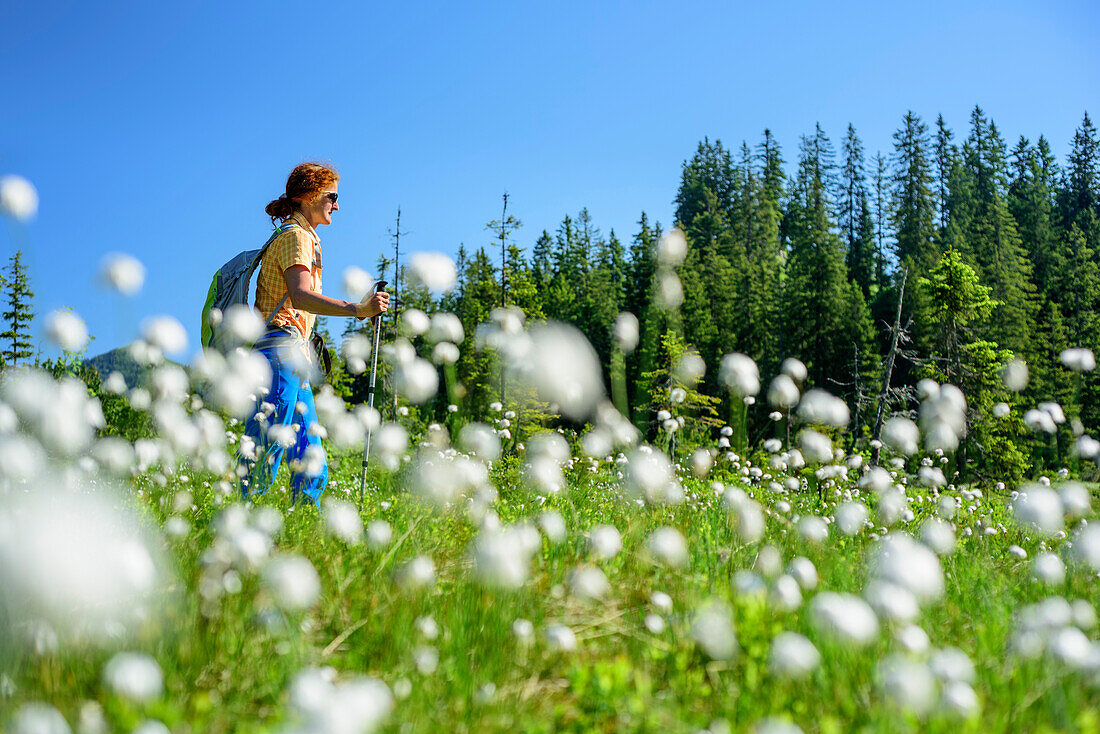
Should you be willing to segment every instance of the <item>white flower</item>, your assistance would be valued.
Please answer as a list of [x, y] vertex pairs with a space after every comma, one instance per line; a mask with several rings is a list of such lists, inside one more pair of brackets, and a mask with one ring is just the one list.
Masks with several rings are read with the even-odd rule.
[[378, 550], [386, 547], [392, 542], [393, 532], [389, 523], [384, 520], [374, 520], [368, 526], [366, 532], [367, 543], [373, 549]]
[[835, 637], [840, 640], [862, 646], [872, 642], [878, 635], [879, 627], [877, 617], [869, 605], [857, 596], [845, 593], [824, 592], [815, 596], [811, 604], [811, 617], [816, 628], [821, 632]]
[[773, 407], [785, 411], [793, 407], [798, 403], [800, 396], [799, 389], [793, 378], [785, 374], [779, 374], [772, 381], [769, 387], [767, 397], [769, 404]]
[[415, 308], [408, 308], [401, 314], [400, 321], [401, 333], [406, 336], [411, 337], [419, 336], [424, 334], [429, 330], [431, 322], [427, 314], [422, 310]]
[[882, 661], [878, 667], [882, 689], [887, 698], [899, 708], [921, 714], [927, 713], [935, 705], [937, 689], [935, 678], [926, 665], [911, 661], [895, 653]]
[[1049, 536], [1062, 529], [1065, 521], [1061, 499], [1056, 491], [1037, 483], [1031, 483], [1023, 487], [1012, 507], [1013, 513], [1018, 521], [1032, 528], [1038, 533]]
[[607, 560], [614, 558], [622, 549], [622, 541], [620, 533], [613, 525], [600, 525], [592, 529], [588, 535], [588, 544], [591, 551], [598, 559]]
[[566, 652], [574, 650], [577, 645], [576, 636], [570, 628], [564, 625], [558, 624], [552, 624], [545, 629], [545, 637], [547, 645], [551, 650]]
[[584, 420], [594, 412], [604, 394], [603, 380], [598, 356], [586, 338], [576, 327], [558, 322], [550, 322], [533, 326], [529, 333], [529, 339], [523, 342], [524, 350], [507, 354], [510, 372], [517, 378], [532, 385], [542, 399], [557, 405], [565, 415], [576, 420]]
[[854, 501], [843, 504], [836, 509], [836, 526], [844, 535], [853, 536], [860, 532], [869, 518], [869, 512], [866, 506], [859, 502]]
[[9, 734], [71, 734], [71, 729], [62, 714], [54, 707], [45, 703], [35, 701], [22, 704], [9, 722]]
[[25, 222], [31, 220], [36, 215], [39, 202], [38, 194], [34, 186], [25, 178], [15, 175], [7, 175], [0, 178], [0, 211], [18, 220]]
[[885, 423], [882, 430], [882, 439], [884, 444], [897, 453], [906, 456], [911, 456], [917, 452], [919, 445], [919, 428], [912, 420], [900, 416], [892, 418]]
[[152, 700], [160, 696], [164, 688], [163, 674], [155, 659], [145, 653], [121, 652], [114, 655], [103, 670], [106, 684], [118, 695], [139, 703]]
[[464, 329], [458, 316], [450, 312], [438, 312], [432, 315], [427, 336], [428, 341], [435, 343], [442, 342], [449, 342], [456, 345], [461, 343], [465, 337]]
[[1079, 529], [1074, 535], [1072, 554], [1075, 559], [1091, 568], [1093, 572], [1100, 573], [1100, 524], [1094, 524]]
[[395, 385], [398, 393], [414, 404], [420, 404], [425, 402], [435, 395], [438, 388], [438, 375], [437, 368], [426, 360], [417, 357], [412, 360], [398, 364], [396, 368]]
[[122, 294], [128, 296], [135, 295], [142, 287], [145, 276], [145, 267], [137, 258], [123, 253], [110, 253], [103, 258], [100, 263], [100, 279], [104, 284]]
[[825, 435], [811, 429], [803, 429], [799, 435], [799, 444], [802, 454], [807, 462], [822, 464], [831, 461], [833, 457], [832, 441]]
[[681, 568], [687, 564], [689, 559], [688, 549], [683, 536], [678, 530], [670, 527], [661, 527], [654, 531], [646, 541], [646, 548], [653, 561], [674, 568]]
[[732, 613], [728, 605], [721, 601], [708, 601], [694, 615], [691, 628], [691, 636], [707, 656], [715, 660], [731, 660], [736, 656], [738, 648], [737, 637], [735, 632]]
[[1060, 359], [1063, 365], [1069, 369], [1076, 372], [1089, 372], [1095, 369], [1096, 365], [1094, 354], [1090, 349], [1084, 348], [1071, 348], [1063, 351], [1060, 355]]
[[342, 278], [342, 283], [344, 294], [351, 300], [356, 301], [360, 301], [370, 294], [375, 282], [373, 277], [363, 269], [356, 266], [349, 266], [343, 271]]
[[807, 392], [802, 398], [798, 407], [799, 418], [805, 422], [840, 428], [847, 426], [850, 416], [849, 408], [843, 400], [832, 395], [824, 390], [815, 388]]
[[374, 730], [386, 719], [393, 707], [393, 695], [384, 682], [368, 677], [356, 677], [343, 682], [336, 682], [336, 671], [331, 668], [305, 668], [296, 675], [290, 685], [289, 704], [293, 713], [300, 721], [300, 726], [283, 730], [289, 734], [296, 731], [301, 733], [324, 732], [331, 734], [365, 734]]
[[657, 259], [660, 264], [670, 267], [676, 267], [683, 263], [687, 252], [687, 242], [683, 232], [677, 227], [667, 232], [660, 238], [657, 248]]
[[435, 292], [449, 291], [455, 285], [457, 278], [457, 273], [454, 261], [447, 255], [437, 252], [420, 252], [412, 255], [409, 266], [409, 276], [411, 281], [416, 284], [422, 285], [429, 290]]
[[[939, 555], [944, 556], [954, 552], [956, 541], [955, 533], [951, 524], [939, 518], [929, 517], [922, 524], [920, 530], [920, 541]], [[952, 507], [955, 505], [952, 500]]]
[[[528, 577], [530, 560], [540, 544], [537, 532], [527, 526], [511, 526], [500, 528], [484, 527], [475, 540], [471, 554], [475, 574], [482, 583], [490, 587], [505, 589], [517, 589], [525, 583]], [[535, 533], [533, 539], [529, 537], [528, 531]]]
[[790, 357], [783, 360], [780, 368], [782, 373], [791, 377], [794, 381], [800, 385], [805, 382], [808, 376], [808, 371], [805, 364], [796, 358]]
[[758, 367], [754, 361], [746, 355], [738, 353], [732, 353], [724, 356], [721, 361], [719, 369], [719, 381], [732, 391], [741, 396], [754, 396], [760, 391], [760, 380]]
[[905, 533], [892, 533], [885, 536], [877, 545], [871, 559], [872, 576], [889, 582], [909, 590], [919, 601], [930, 601], [938, 598], [942, 595], [944, 588], [942, 568], [938, 557], [928, 548], [918, 543]]
[[812, 515], [808, 515], [800, 518], [798, 525], [798, 532], [803, 539], [810, 542], [819, 544], [824, 543], [828, 536], [828, 526], [822, 518]]
[[821, 655], [811, 641], [802, 635], [792, 632], [782, 632], [773, 640], [769, 657], [769, 667], [774, 674], [780, 677], [791, 679], [802, 679], [817, 669], [821, 661]]
[[572, 593], [579, 598], [586, 601], [595, 601], [603, 598], [610, 592], [610, 585], [604, 572], [597, 567], [589, 566], [577, 567], [569, 576], [569, 585]]
[[539, 526], [546, 537], [551, 543], [558, 544], [564, 541], [567, 536], [567, 529], [564, 520], [559, 512], [553, 510], [540, 513], [538, 521]]
[[357, 544], [361, 540], [363, 532], [363, 525], [357, 508], [349, 502], [336, 499], [327, 499], [324, 504], [323, 515], [328, 531], [337, 537], [350, 544]]
[[172, 316], [162, 315], [146, 319], [143, 325], [143, 339], [149, 344], [160, 349], [164, 353], [169, 354], [181, 352], [186, 348], [188, 340], [186, 331], [180, 322]]
[[64, 639], [115, 640], [132, 625], [151, 616], [151, 605], [162, 583], [162, 574], [156, 546], [142, 531], [144, 523], [127, 509], [125, 500], [102, 482], [94, 489], [78, 484], [76, 478], [47, 475], [39, 476], [33, 492], [18, 492], [5, 497], [0, 512], [0, 587], [9, 623], [33, 620], [45, 621]]
[[310, 608], [319, 597], [321, 590], [320, 579], [313, 565], [307, 558], [297, 555], [285, 555], [272, 559], [265, 568], [263, 575], [266, 588], [279, 605], [290, 611], [300, 611]]
[[787, 573], [797, 581], [802, 589], [806, 591], [810, 591], [817, 587], [818, 577], [817, 571], [813, 563], [808, 558], [802, 557], [797, 557], [788, 563], [787, 568]]
[[400, 585], [408, 589], [421, 589], [433, 585], [435, 581], [435, 565], [431, 558], [425, 555], [420, 555], [408, 562], [398, 571], [397, 578]]
[[47, 317], [46, 332], [48, 338], [63, 350], [68, 351], [78, 351], [84, 349], [89, 340], [87, 328], [83, 320], [74, 312], [67, 310], [55, 310]]
[[1002, 380], [1006, 388], [1014, 392], [1020, 392], [1027, 386], [1029, 379], [1029, 370], [1025, 362], [1019, 359], [1015, 359], [1006, 364], [1002, 373]]
[[616, 319], [614, 326], [614, 333], [617, 345], [624, 354], [631, 354], [637, 346], [639, 339], [639, 322], [637, 318], [633, 313], [627, 312], [621, 312]]

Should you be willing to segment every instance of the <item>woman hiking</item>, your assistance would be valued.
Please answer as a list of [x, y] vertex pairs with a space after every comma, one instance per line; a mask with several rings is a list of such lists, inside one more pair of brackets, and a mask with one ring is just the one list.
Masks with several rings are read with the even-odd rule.
[[332, 214], [338, 210], [338, 173], [319, 163], [304, 163], [294, 168], [288, 177], [284, 193], [267, 205], [265, 210], [280, 231], [266, 251], [259, 270], [255, 303], [267, 323], [267, 330], [255, 347], [269, 362], [273, 376], [268, 394], [258, 401], [258, 409], [246, 424], [245, 435], [252, 441], [242, 440], [239, 468], [242, 498], [265, 493], [276, 477], [285, 451], [291, 473], [292, 505], [303, 495], [317, 506], [328, 480], [327, 460], [321, 442], [310, 377], [319, 373], [310, 340], [317, 315], [370, 318], [388, 310], [389, 294], [379, 291], [361, 303], [335, 299], [322, 294], [322, 259], [317, 227], [332, 223]]

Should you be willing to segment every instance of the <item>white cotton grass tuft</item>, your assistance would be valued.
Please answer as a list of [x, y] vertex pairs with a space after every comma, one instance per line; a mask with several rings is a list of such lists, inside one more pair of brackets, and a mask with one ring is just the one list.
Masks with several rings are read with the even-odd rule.
[[187, 346], [188, 341], [187, 332], [181, 323], [172, 316], [164, 315], [147, 318], [142, 324], [142, 337], [147, 344], [157, 348], [165, 354], [174, 354], [182, 352]]
[[837, 508], [835, 516], [835, 523], [838, 530], [845, 535], [854, 536], [860, 532], [869, 519], [869, 512], [866, 506], [857, 501], [845, 502]]
[[568, 529], [562, 516], [557, 510], [549, 510], [540, 514], [538, 518], [538, 524], [540, 529], [550, 543], [555, 544], [559, 544], [565, 541], [568, 536]]
[[846, 403], [841, 399], [819, 388], [809, 390], [802, 398], [797, 409], [799, 419], [807, 423], [840, 428], [846, 427], [850, 419], [850, 411]]
[[623, 353], [628, 355], [632, 353], [639, 343], [639, 320], [633, 313], [624, 311], [620, 313], [616, 319], [613, 330], [616, 344]]
[[500, 527], [484, 527], [475, 539], [471, 553], [475, 577], [486, 587], [504, 589], [519, 589], [528, 579], [530, 561], [535, 552], [542, 546], [538, 533], [533, 527], [526, 525]]
[[822, 592], [815, 596], [811, 602], [810, 615], [813, 623], [818, 631], [839, 641], [859, 646], [867, 645], [877, 638], [879, 630], [878, 620], [873, 610], [863, 599], [849, 593]]
[[498, 434], [488, 424], [473, 422], [465, 425], [460, 429], [458, 437], [458, 444], [461, 449], [485, 461], [494, 461], [501, 456], [501, 443]]
[[8, 722], [7, 734], [71, 734], [71, 729], [64, 717], [55, 707], [46, 703], [35, 701], [22, 704]]
[[0, 213], [4, 214], [22, 222], [28, 222], [36, 216], [39, 204], [39, 197], [36, 189], [30, 181], [18, 175], [6, 175], [0, 178]]
[[798, 557], [791, 560], [787, 565], [787, 574], [796, 580], [801, 588], [805, 591], [811, 591], [815, 589], [818, 583], [818, 573], [812, 561], [804, 557]]
[[380, 550], [389, 546], [393, 538], [393, 530], [389, 523], [384, 520], [376, 519], [367, 526], [365, 534], [368, 547], [374, 550]]
[[883, 620], [898, 623], [911, 623], [918, 617], [920, 609], [918, 600], [908, 589], [887, 581], [879, 579], [871, 579], [864, 588], [863, 596], [877, 615]]
[[146, 270], [141, 261], [130, 255], [123, 253], [108, 253], [100, 262], [99, 277], [101, 282], [109, 288], [125, 296], [132, 296], [137, 294], [142, 288], [145, 278]]
[[794, 632], [785, 631], [776, 636], [772, 643], [769, 655], [769, 667], [772, 673], [779, 677], [795, 680], [803, 679], [819, 667], [821, 660], [820, 653], [810, 640], [802, 635]]
[[1001, 375], [1003, 383], [1007, 389], [1013, 392], [1020, 392], [1026, 388], [1029, 380], [1029, 370], [1027, 364], [1023, 361], [1019, 359], [1014, 359], [1005, 365]]
[[911, 456], [917, 452], [919, 448], [920, 433], [917, 424], [908, 418], [897, 416], [888, 420], [883, 426], [881, 435], [883, 443], [893, 451], [907, 457]]
[[1093, 371], [1096, 367], [1096, 361], [1093, 352], [1087, 348], [1070, 348], [1061, 352], [1060, 357], [1061, 363], [1069, 370], [1080, 373]]
[[718, 376], [721, 383], [734, 393], [743, 397], [755, 396], [759, 392], [761, 387], [758, 367], [751, 357], [740, 353], [731, 353], [724, 356], [720, 363]]
[[921, 602], [933, 601], [942, 596], [944, 589], [943, 571], [939, 559], [931, 549], [917, 542], [906, 533], [897, 532], [886, 535], [878, 542], [872, 554], [870, 564], [872, 577], [883, 580], [908, 590]]
[[401, 363], [396, 366], [395, 385], [397, 392], [410, 402], [419, 405], [432, 398], [437, 392], [439, 381], [437, 368], [429, 361], [417, 357], [410, 361]]
[[559, 322], [549, 322], [531, 327], [526, 340], [519, 340], [517, 348], [507, 355], [509, 371], [512, 377], [522, 383], [533, 387], [542, 399], [557, 406], [562, 413], [575, 420], [585, 420], [593, 414], [604, 395], [601, 367], [595, 351], [582, 332], [574, 326]]
[[922, 522], [919, 533], [919, 537], [922, 543], [941, 556], [949, 555], [954, 552], [956, 544], [956, 536], [952, 524], [936, 517], [929, 517]]
[[429, 330], [431, 323], [430, 317], [423, 310], [416, 308], [408, 308], [400, 314], [400, 323], [401, 333], [406, 336], [411, 338], [423, 335]]
[[234, 304], [228, 308], [223, 316], [221, 331], [232, 339], [236, 345], [251, 344], [259, 340], [266, 330], [266, 324], [262, 317], [251, 307], [245, 304]]
[[675, 476], [675, 470], [667, 455], [663, 451], [647, 446], [642, 446], [633, 450], [627, 455], [623, 473], [623, 484], [627, 494], [632, 497], [643, 499], [650, 504], [676, 504], [682, 497], [682, 490]]
[[1048, 552], [1044, 552], [1035, 556], [1031, 564], [1032, 574], [1037, 581], [1046, 586], [1060, 586], [1065, 582], [1066, 574], [1066, 567], [1062, 560], [1055, 554]]
[[135, 652], [118, 652], [110, 659], [104, 669], [104, 678], [107, 685], [114, 693], [133, 702], [142, 703], [156, 699], [163, 693], [164, 685], [163, 673], [156, 660], [147, 654]]
[[47, 318], [46, 329], [47, 338], [64, 351], [75, 352], [82, 350], [88, 345], [89, 337], [86, 325], [82, 319], [74, 312], [70, 310], [56, 310], [51, 312]]
[[691, 625], [691, 637], [705, 654], [713, 660], [728, 661], [736, 657], [738, 650], [738, 643], [731, 609], [725, 601], [712, 600], [705, 603], [694, 615]]
[[606, 576], [602, 570], [593, 566], [582, 566], [573, 570], [569, 577], [569, 587], [572, 594], [583, 601], [597, 601], [603, 599], [610, 591], [610, 585]]
[[823, 518], [812, 515], [807, 515], [800, 518], [798, 524], [798, 532], [801, 538], [808, 542], [816, 544], [822, 544], [828, 539], [828, 525]]
[[1013, 514], [1018, 522], [1045, 536], [1050, 536], [1062, 530], [1065, 522], [1064, 510], [1060, 496], [1056, 491], [1039, 483], [1030, 483], [1021, 488], [1018, 496], [1012, 505]]
[[676, 267], [682, 264], [686, 258], [688, 243], [682, 230], [676, 227], [660, 236], [656, 250], [657, 260], [662, 265], [668, 267]]
[[377, 679], [361, 676], [342, 681], [336, 681], [336, 671], [332, 668], [305, 668], [296, 675], [290, 686], [289, 705], [296, 724], [281, 730], [285, 734], [311, 734], [315, 732], [325, 732], [329, 734], [365, 734], [378, 728], [390, 714], [394, 705], [393, 694], [385, 683]]
[[612, 525], [600, 525], [591, 529], [588, 534], [588, 544], [590, 551], [598, 560], [609, 560], [618, 555], [622, 548], [622, 540], [620, 532]]
[[768, 403], [774, 408], [784, 411], [789, 410], [799, 403], [800, 395], [799, 389], [793, 378], [785, 374], [779, 374], [771, 381], [767, 395]]
[[1074, 481], [1069, 481], [1058, 486], [1057, 490], [1067, 517], [1072, 518], [1080, 518], [1089, 515], [1091, 511], [1091, 493], [1084, 484]]
[[417, 252], [410, 258], [408, 274], [411, 282], [420, 285], [435, 293], [450, 291], [457, 281], [457, 273], [456, 266], [452, 258], [445, 254], [437, 252]]
[[361, 541], [363, 533], [363, 524], [357, 508], [350, 502], [333, 498], [325, 499], [322, 513], [328, 532], [347, 543], [351, 545], [357, 544]]
[[126, 500], [101, 480], [94, 489], [73, 479], [45, 474], [38, 476], [35, 492], [10, 494], [0, 509], [0, 588], [5, 589], [0, 604], [6, 607], [8, 621], [16, 623], [39, 619], [52, 627], [63, 644], [72, 641], [104, 642], [121, 637], [157, 612], [154, 603], [167, 581], [159, 543], [147, 534], [142, 521], [128, 509]]
[[567, 626], [560, 624], [551, 624], [544, 630], [544, 637], [548, 648], [554, 651], [561, 652], [569, 652], [575, 650], [577, 646], [577, 641], [575, 633]]
[[344, 294], [351, 300], [358, 302], [364, 300], [367, 295], [371, 293], [375, 280], [368, 272], [356, 266], [349, 266], [342, 272], [342, 286]]
[[1100, 573], [1100, 524], [1093, 524], [1079, 528], [1074, 534], [1071, 555], [1074, 560], [1087, 566], [1095, 573]]
[[435, 584], [436, 572], [434, 561], [428, 556], [420, 555], [403, 564], [396, 574], [396, 580], [401, 587], [408, 590], [415, 590], [427, 588]]
[[833, 448], [831, 438], [817, 431], [810, 429], [803, 429], [798, 436], [800, 450], [806, 462], [813, 464], [824, 464], [830, 462], [833, 457]]
[[442, 311], [432, 314], [426, 336], [429, 342], [435, 344], [445, 342], [457, 345], [464, 341], [465, 333], [461, 320], [457, 315], [451, 312]]
[[320, 596], [321, 588], [319, 576], [312, 563], [305, 557], [293, 554], [285, 554], [274, 558], [268, 562], [263, 572], [264, 586], [279, 606], [289, 611], [304, 611], [313, 605]]
[[[776, 717], [766, 717], [766, 718], [756, 721], [749, 730], [751, 734], [803, 734], [803, 730], [798, 726], [787, 719]], [[712, 726], [711, 731], [716, 731]]]
[[689, 556], [687, 544], [682, 534], [674, 528], [666, 527], [657, 528], [646, 540], [646, 550], [651, 561], [672, 568], [682, 568], [688, 564]]
[[898, 654], [892, 654], [878, 664], [878, 672], [880, 687], [887, 700], [900, 709], [922, 715], [929, 713], [936, 703], [937, 697], [937, 686], [935, 678], [927, 665], [913, 661]]

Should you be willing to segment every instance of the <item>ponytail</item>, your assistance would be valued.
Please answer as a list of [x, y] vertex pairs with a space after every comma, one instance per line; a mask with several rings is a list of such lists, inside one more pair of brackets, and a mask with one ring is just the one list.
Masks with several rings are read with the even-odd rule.
[[333, 168], [317, 163], [303, 163], [294, 168], [288, 177], [286, 184], [286, 192], [265, 206], [265, 212], [271, 217], [273, 222], [290, 218], [299, 207], [301, 200], [313, 200], [338, 180], [339, 176]]

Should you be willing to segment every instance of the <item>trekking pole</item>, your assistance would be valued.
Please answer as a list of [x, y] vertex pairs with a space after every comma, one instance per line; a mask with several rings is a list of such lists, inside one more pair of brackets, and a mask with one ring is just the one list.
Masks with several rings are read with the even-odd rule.
[[[375, 329], [372, 351], [372, 362], [369, 388], [368, 407], [373, 409], [375, 389], [377, 362], [380, 338], [381, 324], [381, 313], [372, 318]], [[368, 424], [362, 466], [360, 493], [360, 504], [364, 496], [372, 434], [372, 429]], [[375, 284], [375, 293], [383, 291], [388, 281], [382, 280]]]

